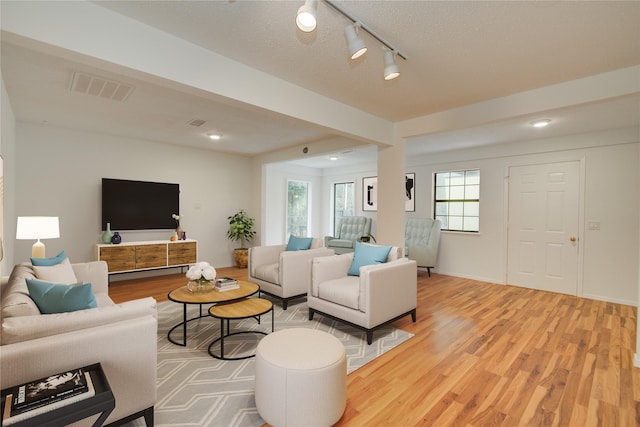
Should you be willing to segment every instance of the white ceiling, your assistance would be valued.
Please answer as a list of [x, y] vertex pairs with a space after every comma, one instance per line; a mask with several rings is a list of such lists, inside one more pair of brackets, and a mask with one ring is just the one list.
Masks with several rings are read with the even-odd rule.
[[[392, 122], [398, 122], [534, 89], [640, 64], [640, 1], [569, 2], [549, 1], [345, 1], [339, 3], [407, 55], [408, 60], [396, 59], [402, 73], [398, 79], [386, 83], [382, 78], [382, 48], [372, 37], [360, 32], [370, 51], [357, 61], [348, 60], [343, 30], [348, 21], [320, 0], [318, 8], [318, 28], [311, 34], [301, 33], [294, 25], [295, 12], [304, 1], [102, 1], [94, 2], [107, 10], [116, 12], [284, 80]], [[250, 155], [260, 154], [329, 137], [332, 131], [319, 126], [177, 85], [169, 87], [142, 73], [112, 68], [91, 57], [60, 55], [56, 49], [32, 51], [21, 39], [2, 32], [2, 75], [17, 119], [131, 137]], [[633, 96], [547, 112], [554, 121], [542, 135], [553, 136], [618, 127], [638, 125], [640, 98]], [[526, 120], [537, 118], [518, 116], [495, 123], [410, 138], [407, 151], [409, 155], [488, 144], [504, 143], [533, 137]], [[135, 86], [134, 91], [123, 103], [69, 92], [72, 71], [80, 71]], [[375, 154], [375, 149], [365, 149], [341, 156], [354, 162]], [[327, 156], [300, 164], [327, 167], [344, 163], [326, 161]], [[221, 132], [225, 138], [213, 143], [202, 136], [211, 131]], [[193, 118], [207, 121], [201, 128], [188, 125]]]

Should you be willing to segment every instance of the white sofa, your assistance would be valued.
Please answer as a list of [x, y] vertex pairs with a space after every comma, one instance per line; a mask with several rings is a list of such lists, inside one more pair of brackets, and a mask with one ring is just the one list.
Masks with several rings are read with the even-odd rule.
[[323, 247], [323, 239], [313, 238], [309, 250], [286, 251], [287, 244], [253, 247], [249, 249], [248, 274], [248, 281], [259, 284], [261, 292], [277, 297], [282, 300], [283, 310], [287, 309], [289, 300], [305, 296], [308, 290], [310, 281], [310, 268], [309, 261], [316, 257], [324, 257], [334, 255], [334, 251]]
[[[104, 260], [71, 265], [78, 281], [92, 284], [98, 307], [71, 312], [52, 314], [41, 314], [37, 306], [29, 296], [25, 278], [35, 278], [35, 273], [30, 263], [16, 264], [9, 278], [3, 278], [0, 289], [1, 306], [0, 319], [2, 323], [0, 339], [0, 384], [3, 389], [59, 372], [100, 362], [116, 399], [115, 409], [106, 420], [108, 425], [118, 425], [144, 415], [147, 426], [153, 426], [153, 407], [156, 401], [157, 322], [156, 301], [152, 298], [145, 298], [116, 305], [108, 296], [108, 279], [107, 266]], [[91, 425], [96, 416], [73, 425]]]
[[346, 323], [366, 331], [367, 342], [371, 345], [374, 330], [407, 315], [411, 315], [413, 321], [416, 322], [417, 292], [417, 267], [415, 261], [404, 258], [400, 248], [392, 247], [385, 263], [359, 267], [360, 276], [347, 275], [355, 253], [348, 253], [330, 257], [314, 258], [311, 263], [311, 283], [307, 298], [309, 309], [309, 320], [313, 320], [314, 312]]

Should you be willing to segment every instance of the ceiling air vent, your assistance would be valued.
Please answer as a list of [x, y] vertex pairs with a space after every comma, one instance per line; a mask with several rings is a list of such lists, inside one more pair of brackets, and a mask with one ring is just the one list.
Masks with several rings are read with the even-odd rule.
[[101, 77], [79, 72], [73, 72], [70, 91], [95, 96], [120, 102], [124, 102], [133, 91], [135, 87]]
[[206, 121], [201, 119], [193, 119], [187, 124], [194, 126], [200, 126], [207, 122]]

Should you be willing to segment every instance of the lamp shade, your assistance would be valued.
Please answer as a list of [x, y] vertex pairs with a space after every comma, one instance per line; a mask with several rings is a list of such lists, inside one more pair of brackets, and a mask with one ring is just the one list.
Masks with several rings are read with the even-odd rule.
[[17, 221], [16, 238], [20, 240], [43, 239], [60, 238], [59, 227], [59, 217], [35, 217], [18, 217]]

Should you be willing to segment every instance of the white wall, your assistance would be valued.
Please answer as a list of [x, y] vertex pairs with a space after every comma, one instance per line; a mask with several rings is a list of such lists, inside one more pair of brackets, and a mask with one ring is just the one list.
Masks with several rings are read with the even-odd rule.
[[[636, 352], [634, 356], [634, 366], [640, 369], [640, 316], [635, 316], [637, 317], [636, 328]], [[638, 303], [637, 307], [640, 307], [640, 252], [639, 250], [638, 267]], [[640, 166], [640, 152], [638, 157], [637, 162]], [[640, 188], [640, 176], [639, 174], [638, 187], [636, 188]], [[640, 221], [640, 209], [638, 213], [639, 215], [639, 223]], [[640, 241], [640, 234], [638, 238]], [[639, 231], [640, 233], [640, 226]]]
[[[94, 259], [93, 247], [101, 237], [101, 177], [176, 183], [180, 184], [180, 206], [184, 220], [180, 222], [188, 238], [199, 240], [199, 259], [208, 261], [218, 268], [233, 265], [232, 249], [238, 245], [225, 238], [228, 227], [227, 217], [243, 207], [251, 216], [258, 216], [250, 209], [254, 198], [251, 162], [249, 158], [152, 142], [77, 131], [42, 125], [18, 122], [16, 136], [16, 191], [14, 221], [17, 216], [30, 215], [51, 215], [60, 217], [61, 238], [45, 241], [48, 256], [65, 249], [73, 263]], [[126, 231], [121, 233], [124, 241], [168, 239], [171, 233], [167, 231]], [[30, 255], [31, 241], [15, 241], [15, 262], [26, 261]]]
[[0, 276], [9, 275], [14, 264], [14, 255], [12, 242], [15, 235], [15, 220], [14, 205], [15, 191], [14, 187], [15, 179], [15, 118], [1, 74], [0, 75], [0, 80], [2, 84], [1, 90], [0, 123], [0, 153], [3, 159], [3, 203], [2, 228], [4, 257], [0, 264]]
[[411, 217], [433, 217], [432, 199], [433, 189], [433, 174], [438, 171], [472, 169], [480, 169], [480, 233], [442, 232], [438, 260], [435, 272], [497, 283], [504, 283], [503, 271], [506, 263], [504, 241], [504, 228], [503, 213], [505, 200], [504, 189], [504, 166], [499, 158], [487, 160], [474, 160], [431, 165], [415, 163], [407, 167], [409, 172], [416, 172], [416, 211], [406, 216]]
[[445, 274], [499, 283], [506, 283], [506, 209], [505, 177], [508, 166], [576, 160], [584, 162], [584, 210], [581, 214], [585, 223], [591, 221], [599, 221], [602, 228], [598, 231], [582, 229], [580, 234], [582, 252], [580, 256], [582, 263], [580, 296], [632, 305], [636, 305], [638, 301], [639, 206], [640, 200], [637, 184], [639, 177], [638, 157], [640, 152], [637, 130], [629, 129], [518, 143], [409, 159], [407, 171], [416, 173], [416, 209], [415, 216], [432, 216], [432, 176], [435, 171], [477, 168], [481, 170], [480, 234], [474, 235], [446, 231], [442, 234], [437, 272]]
[[[375, 212], [362, 212], [362, 177], [376, 175], [376, 165], [361, 165], [321, 170], [312, 168], [303, 168], [284, 163], [272, 163], [264, 165], [265, 171], [263, 189], [265, 193], [263, 204], [264, 215], [263, 222], [263, 244], [279, 244], [284, 243], [284, 221], [286, 213], [286, 179], [297, 179], [311, 182], [312, 188], [312, 230], [309, 236], [321, 238], [333, 234], [333, 195], [332, 191], [334, 183], [355, 181], [355, 214], [375, 218]], [[372, 235], [376, 235], [376, 225], [375, 220], [372, 224]]]
[[[279, 165], [266, 173], [264, 198], [269, 207], [264, 214], [251, 212], [259, 203], [253, 174], [261, 173], [248, 158], [183, 148], [146, 141], [126, 139], [19, 122], [16, 127], [15, 166], [5, 158], [5, 177], [10, 181], [12, 166], [15, 171], [15, 203], [5, 191], [5, 212], [8, 222], [20, 215], [58, 215], [61, 222], [61, 238], [45, 241], [49, 255], [65, 248], [74, 262], [93, 259], [93, 246], [100, 238], [100, 178], [105, 177], [174, 182], [181, 184], [181, 213], [186, 216], [183, 225], [189, 237], [199, 239], [200, 257], [220, 267], [232, 265], [231, 249], [235, 246], [225, 238], [228, 216], [243, 207], [261, 222], [265, 237], [257, 236], [256, 244], [261, 241], [272, 244], [283, 242], [284, 209], [287, 178], [311, 180], [313, 187], [314, 235], [319, 237], [331, 233], [330, 204], [332, 183], [354, 180], [356, 184], [356, 213], [362, 214], [362, 177], [376, 175], [375, 165], [325, 171], [292, 169]], [[477, 235], [443, 233], [437, 272], [499, 283], [505, 283], [506, 271], [504, 174], [509, 165], [584, 159], [584, 221], [600, 221], [601, 231], [582, 230], [582, 296], [634, 305], [638, 302], [638, 272], [640, 221], [638, 192], [640, 147], [636, 129], [629, 129], [518, 143], [407, 159], [406, 172], [416, 172], [416, 212], [406, 213], [407, 217], [431, 216], [432, 175], [435, 170], [481, 168], [481, 232]], [[28, 259], [32, 242], [14, 240], [16, 263]], [[124, 241], [166, 238], [165, 233], [123, 232]], [[11, 129], [6, 132], [3, 107], [2, 154], [6, 155], [6, 142], [11, 139]], [[368, 212], [364, 215], [374, 218], [372, 234], [376, 235], [376, 212]], [[281, 213], [273, 209], [273, 203], [280, 204]]]
[[308, 234], [309, 237], [322, 237], [322, 230], [323, 206], [322, 180], [321, 171], [313, 168], [307, 168], [288, 166], [281, 164], [270, 164], [265, 166], [266, 170], [264, 187], [266, 191], [265, 196], [265, 211], [262, 217], [262, 245], [274, 245], [287, 243], [286, 229], [287, 191], [287, 180], [309, 181], [311, 217], [311, 227]]
[[[583, 222], [598, 221], [601, 227], [600, 231], [581, 229], [580, 296], [631, 305], [638, 305], [638, 260], [640, 256], [640, 195], [638, 191], [640, 146], [637, 128], [632, 128], [491, 146], [479, 149], [446, 152], [407, 159], [406, 172], [416, 173], [416, 212], [406, 212], [405, 217], [432, 217], [432, 174], [437, 171], [476, 168], [481, 169], [481, 231], [477, 234], [446, 232], [442, 234], [437, 272], [444, 274], [504, 284], [506, 280], [507, 249], [506, 244], [506, 176], [509, 166], [577, 160], [584, 163], [582, 214]], [[376, 165], [360, 166], [326, 169], [322, 171], [323, 208], [320, 220], [323, 224], [322, 235], [331, 234], [332, 188], [335, 182], [355, 181], [356, 189], [356, 214], [373, 218], [373, 234], [377, 236], [377, 212], [362, 212], [362, 177], [376, 176]], [[278, 197], [276, 188], [269, 187], [269, 198], [274, 199]], [[287, 168], [281, 165], [278, 174]]]
[[322, 219], [323, 227], [323, 235], [333, 235], [333, 227], [334, 223], [333, 212], [333, 187], [335, 183], [354, 182], [355, 208], [354, 216], [364, 216], [372, 219], [371, 233], [374, 237], [378, 237], [377, 230], [377, 216], [375, 211], [363, 211], [363, 195], [362, 178], [377, 176], [377, 164], [370, 165], [360, 165], [328, 169], [323, 170], [323, 196], [324, 210], [325, 214]]

